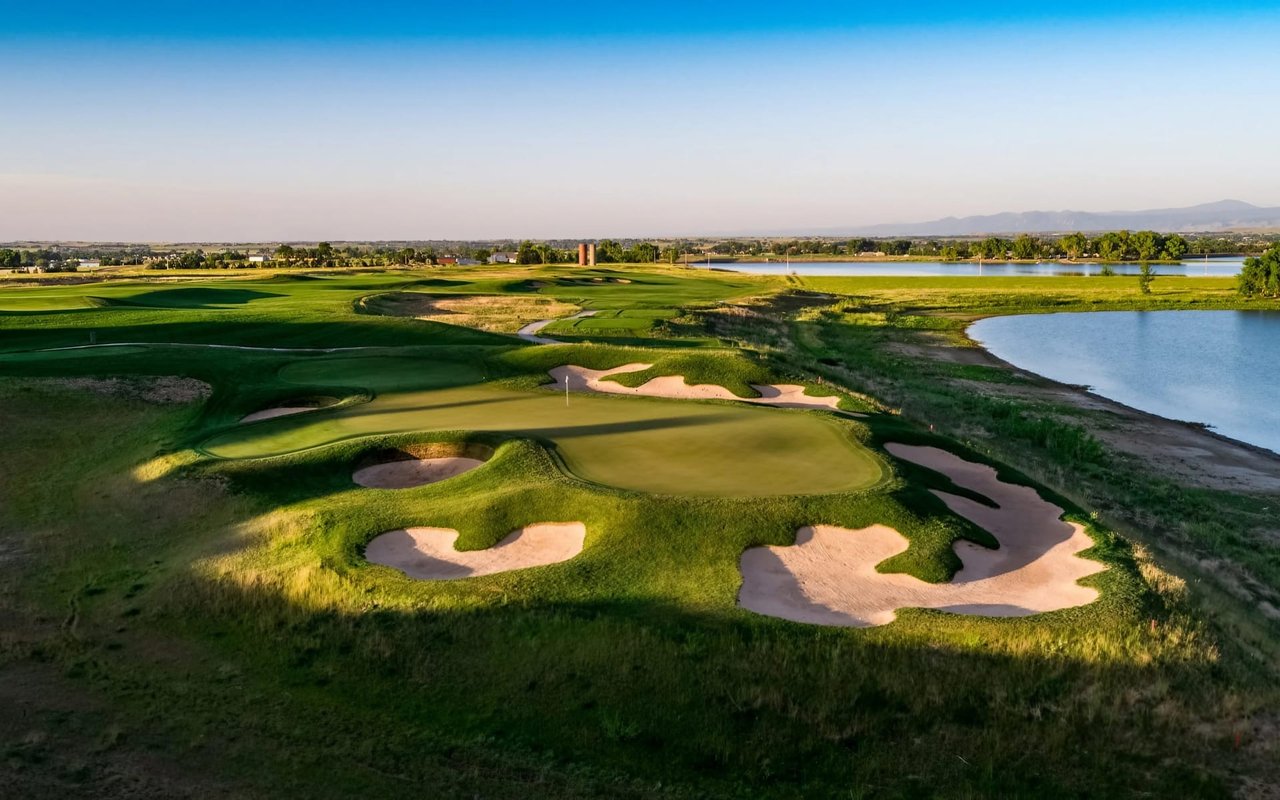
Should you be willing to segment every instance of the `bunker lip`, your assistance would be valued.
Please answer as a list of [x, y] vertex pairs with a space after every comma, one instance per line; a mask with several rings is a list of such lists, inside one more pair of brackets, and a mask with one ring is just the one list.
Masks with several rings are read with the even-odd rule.
[[532, 524], [516, 529], [492, 547], [483, 550], [459, 551], [454, 549], [459, 533], [454, 529], [430, 527], [413, 527], [389, 531], [374, 538], [366, 545], [365, 556], [369, 562], [394, 568], [411, 578], [422, 580], [452, 580], [482, 576], [554, 564], [569, 560], [582, 552], [586, 530], [583, 522], [547, 522]]
[[431, 443], [405, 446], [401, 448], [375, 451], [362, 458], [352, 475], [353, 482], [364, 487], [380, 489], [406, 489], [440, 482], [460, 475], [484, 465], [494, 454], [493, 447], [477, 443]]
[[816, 397], [805, 394], [805, 387], [797, 384], [751, 384], [761, 396], [753, 398], [739, 397], [718, 384], [688, 384], [684, 376], [680, 375], [655, 377], [638, 387], [630, 387], [603, 379], [613, 375], [643, 371], [652, 368], [652, 364], [632, 363], [605, 370], [595, 370], [580, 366], [568, 365], [553, 368], [548, 372], [555, 382], [547, 387], [567, 388], [572, 391], [633, 395], [688, 400], [727, 400], [786, 408], [809, 408], [839, 411], [839, 396]]
[[1103, 564], [1078, 556], [1094, 544], [1081, 525], [1061, 520], [1062, 509], [1042, 499], [1033, 488], [1001, 482], [993, 468], [964, 460], [939, 448], [891, 444], [885, 446], [892, 455], [946, 475], [957, 485], [986, 496], [998, 504], [995, 508], [950, 493], [933, 491], [952, 511], [992, 533], [1001, 544], [996, 551], [963, 540], [952, 545], [963, 566], [948, 584], [931, 584], [909, 575], [877, 573], [875, 565], [908, 549], [909, 541], [894, 529], [878, 524], [857, 531], [823, 524], [799, 528], [794, 546], [750, 548], [741, 557], [742, 586], [738, 606], [769, 616], [822, 625], [865, 627], [891, 623], [898, 608], [928, 608], [978, 616], [1019, 617], [1084, 605], [1096, 601], [1100, 592], [1077, 582], [1106, 568]]
[[317, 397], [313, 398], [302, 398], [292, 401], [281, 406], [271, 407], [247, 414], [240, 419], [238, 423], [243, 424], [318, 410], [336, 405], [340, 402], [337, 398], [327, 397]]

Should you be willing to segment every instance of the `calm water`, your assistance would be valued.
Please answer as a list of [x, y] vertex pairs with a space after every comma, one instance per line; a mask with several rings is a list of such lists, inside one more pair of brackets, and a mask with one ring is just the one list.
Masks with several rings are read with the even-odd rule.
[[[1102, 268], [1095, 264], [1066, 265], [1055, 262], [1036, 264], [1018, 264], [991, 262], [981, 265], [965, 262], [810, 262], [794, 261], [789, 264], [782, 262], [728, 264], [714, 263], [715, 268], [766, 274], [785, 274], [793, 272], [802, 275], [829, 276], [897, 276], [902, 277], [933, 276], [1060, 276], [1097, 274]], [[1172, 275], [1225, 277], [1236, 276], [1244, 264], [1242, 258], [1223, 258], [1152, 266], [1158, 275]], [[1136, 275], [1140, 269], [1137, 264], [1112, 265], [1112, 269], [1119, 275]]]
[[1164, 417], [1210, 424], [1218, 433], [1280, 452], [1280, 312], [1202, 311], [1161, 311], [1157, 312], [1095, 312], [1008, 316], [982, 320], [969, 327], [969, 335], [997, 356], [1017, 366], [1064, 383], [1088, 385], [1100, 395]]

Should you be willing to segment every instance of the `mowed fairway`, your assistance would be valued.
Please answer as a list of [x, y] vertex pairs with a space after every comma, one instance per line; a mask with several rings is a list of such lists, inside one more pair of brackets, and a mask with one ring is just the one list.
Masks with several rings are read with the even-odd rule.
[[737, 496], [816, 494], [853, 491], [874, 486], [884, 474], [878, 458], [852, 438], [843, 423], [816, 413], [715, 404], [620, 397], [565, 396], [551, 391], [522, 391], [485, 384], [383, 394], [368, 403], [331, 411], [261, 422], [215, 435], [200, 447], [210, 455], [231, 459], [276, 456], [356, 438], [424, 431], [501, 432], [550, 442], [569, 471], [586, 480], [620, 488], [662, 494]]

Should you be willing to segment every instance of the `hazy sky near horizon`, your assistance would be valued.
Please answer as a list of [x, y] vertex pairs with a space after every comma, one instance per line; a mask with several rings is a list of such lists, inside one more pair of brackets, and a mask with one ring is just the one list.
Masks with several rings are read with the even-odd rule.
[[1191, 3], [916, 3], [906, 7], [867, 3], [651, 2], [634, 9], [587, 3], [261, 2], [178, 8], [168, 2], [13, 4], [0, 28], [0, 240], [221, 241], [617, 236], [770, 233], [1029, 209], [1107, 210], [1187, 205], [1226, 198], [1280, 206], [1280, 103], [1280, 4], [1255, 2]]

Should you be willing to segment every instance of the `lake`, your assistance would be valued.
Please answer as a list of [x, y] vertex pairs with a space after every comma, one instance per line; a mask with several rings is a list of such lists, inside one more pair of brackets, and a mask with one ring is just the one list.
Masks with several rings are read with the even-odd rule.
[[[994, 262], [979, 264], [968, 262], [906, 262], [902, 261], [864, 262], [816, 262], [792, 261], [789, 265], [785, 262], [745, 263], [711, 263], [714, 268], [765, 274], [790, 274], [825, 276], [887, 276], [910, 277], [935, 276], [1068, 276], [1097, 275], [1103, 267], [1097, 264], [1066, 264], [1047, 262], [1037, 264]], [[1199, 277], [1232, 277], [1241, 272], [1243, 258], [1221, 258], [1205, 260], [1188, 260], [1178, 264], [1153, 264], [1155, 274]], [[1140, 270], [1136, 263], [1110, 265], [1119, 275], [1136, 275]], [[694, 262], [690, 266], [700, 267], [705, 264]]]
[[1094, 312], [1007, 316], [980, 320], [968, 328], [969, 335], [996, 356], [1016, 366], [1063, 383], [1089, 385], [1096, 394], [1166, 418], [1209, 424], [1219, 434], [1280, 452], [1280, 316], [1280, 312], [1254, 311], [1158, 311], [1154, 312]]

